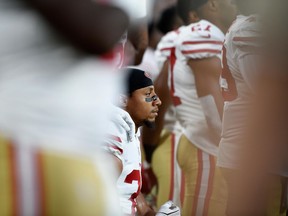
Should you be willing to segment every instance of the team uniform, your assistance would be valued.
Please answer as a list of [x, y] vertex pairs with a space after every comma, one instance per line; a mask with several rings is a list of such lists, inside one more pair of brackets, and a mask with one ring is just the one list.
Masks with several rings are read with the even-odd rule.
[[[223, 118], [222, 133], [219, 149], [219, 155], [217, 163], [218, 166], [226, 169], [222, 169], [228, 178], [236, 172], [240, 164], [239, 152], [241, 152], [243, 148], [243, 134], [247, 126], [247, 121], [246, 114], [250, 104], [249, 100], [247, 100], [253, 93], [253, 87], [256, 82], [259, 71], [259, 65], [257, 60], [260, 37], [259, 24], [259, 17], [254, 15], [249, 16], [238, 16], [236, 20], [230, 28], [226, 36], [222, 54], [222, 65], [221, 84], [223, 95], [225, 102]], [[273, 187], [271, 198], [271, 202], [267, 208], [267, 215], [279, 215], [281, 195], [281, 183], [279, 179], [275, 178], [275, 184]], [[288, 173], [278, 173], [276, 173], [286, 177]]]
[[160, 71], [157, 65], [157, 62], [155, 58], [155, 50], [153, 48], [149, 47], [145, 50], [141, 64], [136, 67], [145, 71], [149, 72], [150, 76], [151, 74], [151, 79], [154, 81], [158, 76]]
[[1, 64], [0, 73], [0, 189], [0, 215], [108, 215], [121, 215], [116, 189], [113, 183], [116, 176], [112, 165], [102, 163], [106, 158], [104, 154], [100, 153], [100, 144], [104, 138], [105, 131], [111, 110], [110, 99], [114, 94], [114, 89], [110, 89], [106, 83], [113, 85], [118, 89], [118, 80], [109, 67], [93, 57], [87, 57], [59, 39], [46, 25], [38, 14], [19, 1], [6, 1], [0, 0], [0, 29], [0, 60]]
[[[118, 192], [120, 196], [120, 204], [122, 209], [122, 213], [126, 215], [135, 215], [136, 211], [136, 198], [140, 192], [142, 183], [141, 172], [141, 154], [139, 136], [140, 136], [139, 132], [131, 137], [127, 136], [127, 131], [116, 123], [112, 121], [109, 129], [108, 136], [105, 142], [105, 147], [106, 151], [115, 156], [122, 162], [122, 170], [116, 184]], [[123, 112], [130, 116], [126, 111], [118, 109], [118, 112]], [[131, 125], [134, 124], [132, 119], [130, 118]]]
[[[216, 169], [216, 158], [218, 151], [218, 144], [220, 139], [221, 121], [215, 103], [211, 103], [209, 111], [202, 108], [201, 102], [210, 101], [210, 95], [198, 99], [193, 72], [188, 65], [189, 59], [202, 59], [216, 57], [220, 59], [224, 36], [221, 30], [211, 23], [205, 20], [199, 22], [188, 25], [182, 30], [177, 38], [175, 52], [171, 52], [170, 63], [171, 61], [170, 87], [172, 96], [172, 100], [176, 110], [176, 116], [184, 131], [184, 135], [181, 136], [177, 152], [177, 160], [185, 176], [185, 189], [184, 204], [182, 209], [183, 215], [225, 215], [226, 191], [225, 182], [221, 175], [220, 170]], [[207, 121], [215, 122], [213, 128], [208, 125]]]
[[[0, 147], [1, 151], [0, 156], [1, 166], [0, 175], [2, 180], [0, 186], [1, 192], [0, 215], [79, 215], [83, 214], [88, 215], [122, 215], [119, 211], [119, 204], [116, 198], [117, 194], [110, 179], [115, 177], [104, 169], [114, 170], [112, 166], [103, 166], [99, 160], [107, 160], [107, 158], [97, 154], [92, 155], [87, 153], [71, 152], [66, 149], [62, 151], [41, 147], [43, 146], [29, 146], [25, 142], [7, 136], [1, 135], [0, 142]], [[83, 151], [80, 147], [78, 151]]]
[[[181, 201], [180, 197], [184, 195], [183, 192], [184, 187], [183, 180], [184, 182], [183, 174], [180, 169], [176, 160], [176, 152], [178, 144], [179, 139], [181, 134], [181, 127], [176, 120], [174, 106], [170, 106], [167, 110], [164, 119], [164, 127], [160, 139], [159, 144], [157, 148], [153, 154], [152, 161], [152, 167], [155, 174], [157, 178], [158, 183], [157, 200], [157, 206], [158, 208], [164, 203], [168, 200], [172, 200], [176, 205], [181, 206]], [[173, 31], [169, 32], [164, 36], [162, 38], [158, 44], [155, 53], [156, 58], [159, 70], [162, 68], [165, 61], [169, 60], [171, 51], [175, 46], [174, 42], [178, 35], [181, 30], [180, 27], [177, 31]]]
[[[255, 28], [255, 19], [257, 18], [242, 16], [238, 16], [236, 20], [230, 28], [227, 34], [223, 48], [222, 68], [223, 67], [221, 78], [221, 86], [225, 103], [223, 119], [223, 127], [218, 160], [217, 164], [222, 167], [234, 169], [238, 167], [239, 163], [236, 156], [240, 146], [238, 142], [241, 142], [241, 132], [245, 126], [245, 114], [248, 101], [244, 99], [250, 95], [253, 90], [251, 81], [255, 80], [257, 74], [252, 74], [253, 67], [252, 61], [248, 62], [249, 58], [253, 60], [255, 53], [253, 53], [253, 49], [255, 50], [256, 46], [255, 39], [258, 36], [253, 28]], [[248, 65], [250, 65], [250, 70], [246, 70]]]

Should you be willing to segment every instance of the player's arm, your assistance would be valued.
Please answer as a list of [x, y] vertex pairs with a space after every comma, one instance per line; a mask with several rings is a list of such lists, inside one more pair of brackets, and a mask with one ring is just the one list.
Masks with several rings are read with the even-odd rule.
[[54, 29], [61, 33], [64, 38], [75, 46], [86, 52], [94, 54], [101, 54], [110, 50], [118, 41], [128, 26], [128, 16], [121, 10], [115, 7], [100, 5], [90, 0], [48, 0], [50, 1], [42, 0], [25, 0], [40, 12]]
[[197, 59], [189, 59], [188, 63], [194, 73], [197, 93], [200, 100], [207, 96], [211, 95], [213, 100], [213, 101], [207, 98], [207, 100], [202, 102], [207, 103], [208, 107], [210, 102], [213, 105], [214, 102], [216, 106], [220, 117], [222, 118], [223, 108], [224, 103], [223, 100], [220, 88], [219, 81], [220, 76], [221, 72], [221, 63], [218, 57], [211, 57], [211, 58]]

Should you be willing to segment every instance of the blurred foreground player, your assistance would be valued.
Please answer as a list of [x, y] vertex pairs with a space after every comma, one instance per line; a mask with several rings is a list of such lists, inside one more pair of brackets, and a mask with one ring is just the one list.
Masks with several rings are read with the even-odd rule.
[[116, 190], [112, 181], [116, 178], [110, 165], [100, 163], [105, 157], [99, 150], [99, 145], [103, 140], [105, 127], [108, 122], [110, 109], [110, 99], [114, 94], [114, 90], [110, 88], [108, 84], [117, 87], [117, 80], [110, 68], [99, 61], [96, 56], [110, 49], [120, 38], [128, 24], [128, 19], [124, 12], [114, 7], [97, 5], [91, 1], [65, 0], [50, 1], [34, 0], [29, 1], [7, 0], [0, 0], [0, 60], [1, 64], [0, 73], [0, 176], [0, 215], [108, 215], [121, 215]]
[[[228, 186], [228, 201], [226, 214], [231, 215], [278, 215], [285, 214], [285, 210], [287, 193], [287, 184], [283, 178], [287, 173], [283, 167], [279, 166], [279, 162], [285, 162], [283, 151], [286, 147], [282, 146], [283, 139], [281, 122], [284, 117], [282, 107], [279, 103], [278, 99], [282, 83], [277, 77], [280, 63], [276, 68], [275, 59], [279, 58], [279, 53], [268, 54], [269, 58], [264, 55], [265, 47], [263, 34], [266, 28], [271, 32], [274, 27], [266, 25], [272, 21], [263, 22], [259, 14], [263, 1], [253, 0], [236, 0], [240, 13], [241, 13], [231, 27], [225, 38], [223, 49], [221, 82], [223, 95], [225, 102], [223, 117], [222, 135], [219, 147], [218, 166], [222, 167]], [[277, 47], [270, 47], [271, 50], [276, 51]], [[278, 79], [279, 84], [275, 81]]]

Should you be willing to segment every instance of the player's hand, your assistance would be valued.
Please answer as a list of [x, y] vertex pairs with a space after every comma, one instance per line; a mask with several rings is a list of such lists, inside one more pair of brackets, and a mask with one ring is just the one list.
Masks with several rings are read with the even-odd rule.
[[142, 179], [142, 185], [141, 192], [146, 195], [150, 193], [154, 185], [155, 186], [157, 182], [157, 181], [156, 177], [150, 165], [147, 161], [144, 161], [142, 165], [141, 173]]
[[167, 216], [165, 215], [174, 216], [181, 216], [180, 208], [177, 206], [171, 201], [168, 201], [162, 205], [159, 210], [156, 214], [156, 216]]
[[128, 113], [122, 109], [118, 107], [115, 106], [113, 109], [113, 116], [112, 121], [113, 121], [117, 124], [118, 124], [125, 129], [128, 135], [129, 142], [130, 141], [132, 141], [135, 133], [135, 125], [132, 119]]

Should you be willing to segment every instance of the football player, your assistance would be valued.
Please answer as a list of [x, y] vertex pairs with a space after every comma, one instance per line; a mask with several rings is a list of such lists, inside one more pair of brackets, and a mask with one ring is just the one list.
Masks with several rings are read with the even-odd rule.
[[220, 170], [216, 168], [216, 160], [221, 129], [221, 121], [223, 102], [220, 89], [219, 80], [221, 69], [221, 52], [225, 34], [232, 22], [236, 16], [236, 8], [231, 0], [179, 0], [178, 5], [181, 17], [187, 23], [193, 11], [199, 17], [200, 21], [187, 25], [180, 33], [176, 40], [176, 47], [170, 58], [171, 65], [170, 82], [170, 89], [172, 96], [172, 101], [176, 110], [176, 116], [181, 125], [184, 129], [184, 135], [181, 136], [177, 152], [177, 160], [184, 174], [185, 180], [185, 189], [184, 202], [182, 210], [184, 215], [224, 215], [226, 203], [226, 191], [225, 182], [221, 174]]
[[[142, 183], [141, 178], [141, 154], [139, 138], [140, 128], [138, 128], [144, 124], [149, 125], [155, 121], [161, 102], [154, 90], [153, 82], [152, 81], [147, 73], [139, 69], [131, 68], [125, 69], [126, 75], [125, 82], [127, 86], [127, 92], [121, 96], [121, 104], [123, 109], [119, 108], [119, 112], [126, 113], [130, 118], [130, 124], [134, 132], [132, 136], [128, 135], [126, 130], [114, 121], [109, 128], [109, 133], [104, 148], [114, 156], [119, 172], [119, 177], [116, 184], [120, 198], [120, 206], [121, 204], [123, 214], [133, 215], [137, 212], [138, 215], [155, 215], [155, 212], [149, 207], [140, 191]], [[179, 208], [171, 208], [174, 210], [170, 213], [179, 212]]]
[[[241, 14], [237, 18], [226, 35], [222, 55], [222, 65], [221, 84], [225, 106], [223, 116], [222, 136], [219, 147], [219, 155], [217, 165], [223, 168], [223, 172], [228, 186], [228, 194], [227, 215], [280, 215], [285, 213], [287, 190], [286, 180], [282, 181], [280, 176], [287, 176], [287, 173], [282, 170], [275, 167], [278, 160], [276, 157], [282, 158], [279, 148], [280, 139], [279, 126], [275, 125], [276, 113], [282, 113], [279, 111], [274, 113], [270, 111], [277, 109], [271, 97], [274, 94], [273, 98], [277, 98], [276, 92], [272, 82], [264, 88], [260, 80], [266, 76], [267, 67], [260, 67], [260, 63], [267, 66], [267, 62], [260, 58], [264, 56], [263, 49], [263, 36], [261, 31], [266, 28], [266, 24], [262, 22], [259, 14], [262, 3], [264, 2], [255, 0], [237, 0], [236, 2]], [[277, 76], [274, 72], [275, 64], [270, 72], [272, 77]], [[268, 69], [272, 65], [268, 63]], [[276, 58], [271, 56], [272, 61]], [[265, 89], [269, 89], [268, 94]], [[269, 103], [265, 103], [268, 99]]]
[[100, 151], [99, 146], [103, 139], [111, 108], [110, 103], [114, 91], [108, 84], [118, 89], [118, 85], [111, 68], [98, 60], [97, 56], [112, 48], [127, 27], [128, 23], [127, 15], [121, 10], [108, 5], [101, 6], [91, 1], [73, 1], [11, 0], [0, 0], [0, 40], [1, 46], [0, 57], [1, 65], [0, 74], [1, 78], [0, 101], [0, 174], [1, 178], [0, 185], [0, 215], [121, 215], [116, 189], [113, 181], [115, 177], [112, 166], [100, 163], [106, 158]]

